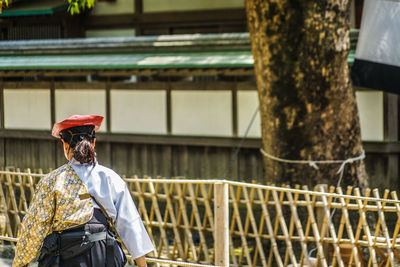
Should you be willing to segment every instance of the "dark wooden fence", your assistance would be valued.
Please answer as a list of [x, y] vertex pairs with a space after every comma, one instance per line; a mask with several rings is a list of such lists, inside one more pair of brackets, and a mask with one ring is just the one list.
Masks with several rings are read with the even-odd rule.
[[[99, 134], [96, 146], [99, 162], [104, 165], [112, 168], [122, 175], [130, 176], [135, 175], [143, 176], [147, 175], [151, 176], [201, 178], [227, 178], [235, 180], [248, 181], [254, 180], [265, 185], [262, 163], [262, 158], [259, 148], [261, 141], [257, 139], [248, 139], [237, 154], [237, 149], [240, 139], [228, 138], [205, 138], [166, 136], [168, 137], [142, 136], [123, 136]], [[53, 139], [48, 132], [4, 131], [0, 141], [0, 166], [37, 169], [47, 170], [56, 168], [66, 162], [63, 153], [60, 141]], [[365, 143], [364, 147], [367, 153], [365, 161], [370, 180], [370, 188], [390, 188], [395, 191], [399, 188], [398, 161], [397, 145]]]

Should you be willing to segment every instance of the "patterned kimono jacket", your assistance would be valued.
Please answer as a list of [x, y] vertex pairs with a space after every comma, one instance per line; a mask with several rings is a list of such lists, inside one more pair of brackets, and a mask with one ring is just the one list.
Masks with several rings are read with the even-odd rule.
[[117, 232], [133, 258], [138, 258], [154, 250], [152, 243], [145, 229], [125, 182], [112, 170], [98, 164], [94, 166], [87, 164], [81, 164], [73, 159], [67, 164], [53, 171], [41, 179], [37, 185], [35, 194], [30, 205], [28, 212], [23, 220], [19, 234], [19, 240], [16, 246], [13, 267], [25, 266], [37, 257], [41, 249], [45, 237], [55, 231], [62, 231], [85, 223], [90, 220], [97, 205], [91, 198], [81, 199], [80, 196], [89, 193], [105, 208], [109, 217], [113, 219]]

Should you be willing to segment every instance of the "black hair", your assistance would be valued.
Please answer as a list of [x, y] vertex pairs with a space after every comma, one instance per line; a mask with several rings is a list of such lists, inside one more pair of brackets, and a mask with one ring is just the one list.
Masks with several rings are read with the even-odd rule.
[[96, 154], [92, 144], [96, 136], [94, 129], [95, 127], [91, 125], [87, 126], [78, 126], [65, 129], [60, 132], [60, 137], [66, 142], [70, 145], [70, 149], [73, 149], [73, 157], [78, 161], [83, 164], [83, 163], [87, 163], [92, 165], [96, 165]]

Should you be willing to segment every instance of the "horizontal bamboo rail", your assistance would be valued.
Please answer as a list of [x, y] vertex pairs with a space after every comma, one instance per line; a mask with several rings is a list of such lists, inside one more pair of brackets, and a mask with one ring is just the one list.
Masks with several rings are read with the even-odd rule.
[[[224, 180], [158, 179], [131, 177], [125, 179], [156, 249], [150, 257], [160, 264], [169, 264], [189, 266], [194, 263], [199, 266], [210, 265], [229, 266], [305, 266], [312, 261], [321, 266], [397, 266], [400, 259], [400, 203], [396, 193], [385, 190], [381, 197], [378, 191], [367, 189], [362, 196], [358, 188], [347, 187], [345, 194], [341, 188], [319, 186], [311, 190], [305, 186], [301, 187], [262, 185]], [[0, 172], [0, 240], [7, 242], [15, 241], [16, 234], [34, 193], [34, 186], [44, 174], [14, 169]]]

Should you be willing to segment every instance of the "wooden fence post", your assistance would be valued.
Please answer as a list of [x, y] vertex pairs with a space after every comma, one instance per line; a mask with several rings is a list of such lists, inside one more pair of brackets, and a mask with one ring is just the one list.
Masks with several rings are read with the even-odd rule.
[[215, 265], [220, 266], [229, 267], [229, 207], [228, 188], [228, 184], [224, 182], [214, 183], [214, 237], [215, 259]]

